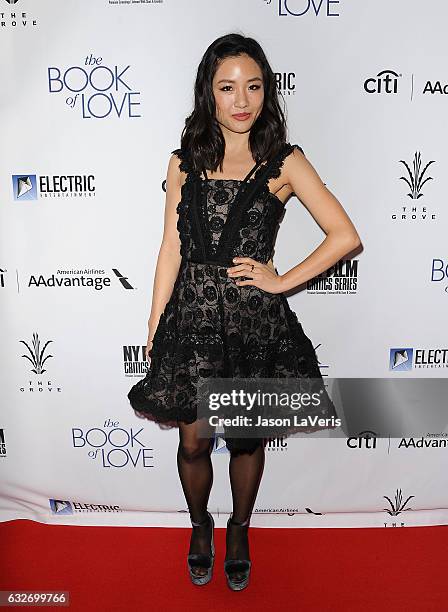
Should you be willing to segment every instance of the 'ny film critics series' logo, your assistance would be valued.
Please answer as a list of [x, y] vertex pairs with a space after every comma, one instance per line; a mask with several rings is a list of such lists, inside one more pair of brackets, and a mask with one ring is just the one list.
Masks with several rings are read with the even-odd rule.
[[15, 201], [22, 201], [37, 200], [38, 198], [59, 197], [92, 197], [96, 195], [95, 180], [94, 175], [38, 175], [25, 173], [12, 175], [13, 196]]
[[123, 345], [123, 363], [125, 375], [129, 377], [142, 377], [146, 375], [149, 365], [145, 355], [146, 346], [142, 345]]
[[311, 279], [307, 283], [307, 292], [315, 294], [353, 294], [357, 293], [358, 283], [358, 260], [353, 259], [351, 260], [341, 260], [322, 273]]
[[135, 91], [130, 72], [131, 66], [105, 65], [102, 57], [95, 56], [91, 53], [86, 56], [81, 65], [76, 65], [65, 68], [54, 66], [48, 67], [48, 90], [50, 94], [65, 96], [65, 104], [72, 109], [76, 109], [82, 119], [104, 119], [112, 117], [122, 119], [128, 119], [142, 117], [139, 113], [140, 108], [140, 91]]

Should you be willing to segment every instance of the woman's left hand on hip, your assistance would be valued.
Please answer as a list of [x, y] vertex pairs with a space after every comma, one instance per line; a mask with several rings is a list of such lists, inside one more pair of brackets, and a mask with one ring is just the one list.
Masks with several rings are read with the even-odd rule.
[[248, 280], [236, 280], [236, 285], [241, 286], [249, 285], [258, 287], [263, 290], [275, 294], [283, 292], [282, 277], [275, 272], [268, 264], [264, 264], [250, 257], [235, 257], [232, 261], [236, 264], [227, 270], [228, 278], [235, 278], [243, 276], [248, 278]]

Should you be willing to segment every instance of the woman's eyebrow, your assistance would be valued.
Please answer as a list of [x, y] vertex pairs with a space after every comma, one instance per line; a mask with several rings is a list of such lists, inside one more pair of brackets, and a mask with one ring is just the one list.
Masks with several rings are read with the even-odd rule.
[[[216, 83], [218, 84], [224, 82], [234, 83], [237, 81], [230, 79], [221, 79]], [[247, 80], [247, 82], [257, 81], [262, 81], [262, 78], [260, 77], [254, 77], [252, 78]]]

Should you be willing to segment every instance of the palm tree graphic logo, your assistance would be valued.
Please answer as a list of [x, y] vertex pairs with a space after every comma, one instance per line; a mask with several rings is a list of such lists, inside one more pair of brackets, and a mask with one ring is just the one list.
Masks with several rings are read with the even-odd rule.
[[20, 340], [27, 348], [29, 352], [29, 356], [27, 353], [21, 356], [30, 361], [32, 365], [31, 371], [37, 374], [42, 374], [47, 371], [44, 369], [44, 365], [48, 358], [52, 358], [54, 356], [49, 354], [45, 356], [44, 355], [48, 345], [54, 341], [48, 340], [41, 349], [39, 337], [37, 333], [33, 333], [32, 347], [25, 340]]
[[423, 185], [428, 181], [433, 179], [433, 177], [428, 176], [424, 178], [426, 172], [428, 168], [435, 160], [430, 160], [422, 170], [421, 153], [418, 151], [414, 155], [413, 166], [412, 170], [404, 159], [399, 161], [405, 166], [409, 176], [401, 176], [399, 180], [404, 180], [411, 191], [407, 194], [411, 199], [417, 199], [423, 196], [422, 189]]

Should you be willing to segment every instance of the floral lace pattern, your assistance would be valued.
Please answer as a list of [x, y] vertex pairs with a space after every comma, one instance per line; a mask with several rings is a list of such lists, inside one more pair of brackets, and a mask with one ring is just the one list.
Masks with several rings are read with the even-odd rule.
[[[182, 260], [172, 294], [160, 318], [150, 353], [151, 361], [146, 376], [133, 386], [128, 397], [137, 416], [157, 422], [161, 428], [178, 427], [178, 422], [193, 423], [197, 417], [197, 387], [201, 380], [215, 377], [256, 378], [321, 377], [314, 348], [283, 293], [273, 294], [251, 285], [237, 286], [234, 279], [227, 276], [225, 264], [219, 265], [221, 260], [231, 260], [236, 255], [251, 257], [266, 264], [272, 255], [276, 233], [283, 210], [280, 201], [271, 197], [267, 187], [269, 179], [279, 177], [284, 160], [293, 149], [299, 147], [288, 143], [273, 161], [259, 167], [247, 182], [231, 179], [209, 179], [204, 181], [192, 171], [187, 157], [179, 150], [175, 151], [181, 159], [180, 169], [188, 174], [182, 189], [182, 198], [177, 207]], [[258, 439], [225, 439], [229, 450], [251, 453], [262, 441]], [[318, 413], [310, 411], [306, 415], [327, 418], [338, 415], [326, 391]], [[300, 431], [310, 432], [329, 428], [318, 426]], [[215, 258], [218, 263], [207, 263]]]

